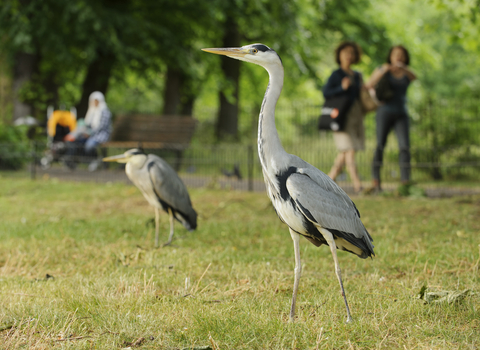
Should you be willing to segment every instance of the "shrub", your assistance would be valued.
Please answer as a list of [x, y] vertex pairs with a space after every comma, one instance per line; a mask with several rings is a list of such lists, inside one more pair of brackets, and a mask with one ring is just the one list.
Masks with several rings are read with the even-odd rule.
[[5, 170], [17, 170], [23, 167], [24, 164], [28, 161], [29, 155], [29, 143], [26, 134], [28, 126], [13, 126], [0, 122], [0, 169]]

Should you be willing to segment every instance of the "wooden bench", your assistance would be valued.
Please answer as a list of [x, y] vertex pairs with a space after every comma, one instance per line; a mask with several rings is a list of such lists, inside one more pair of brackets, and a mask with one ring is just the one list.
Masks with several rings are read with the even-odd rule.
[[177, 170], [180, 168], [183, 151], [188, 148], [194, 133], [197, 120], [189, 116], [165, 116], [142, 114], [129, 114], [125, 115], [118, 115], [114, 121], [113, 126], [113, 131], [109, 141], [100, 146], [105, 150], [101, 153], [106, 153], [107, 148], [135, 148], [140, 146], [146, 149], [153, 149], [172, 150], [176, 155], [176, 161], [173, 167]]

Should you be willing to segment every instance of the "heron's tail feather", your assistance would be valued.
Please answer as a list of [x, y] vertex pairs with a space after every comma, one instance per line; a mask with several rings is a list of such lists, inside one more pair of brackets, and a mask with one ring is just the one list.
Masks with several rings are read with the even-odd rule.
[[371, 236], [363, 237], [359, 238], [352, 234], [333, 229], [328, 229], [333, 235], [338, 249], [350, 252], [358, 256], [363, 259], [374, 256], [375, 255], [373, 249], [374, 247], [371, 241]]
[[182, 223], [182, 224], [187, 230], [192, 231], [196, 229], [197, 227], [197, 214], [193, 208], [192, 208], [190, 212], [187, 214], [176, 211], [174, 214], [176, 219], [180, 222]]

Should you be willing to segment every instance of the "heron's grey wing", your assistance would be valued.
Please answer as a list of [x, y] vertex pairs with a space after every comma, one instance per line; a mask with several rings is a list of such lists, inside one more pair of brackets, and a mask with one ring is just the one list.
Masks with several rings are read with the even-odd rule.
[[175, 171], [169, 164], [162, 159], [156, 156], [149, 155], [147, 162], [147, 167], [152, 184], [156, 193], [159, 198], [171, 207], [176, 210], [187, 215], [191, 215], [194, 211], [191, 202], [189, 194], [184, 184]]
[[286, 183], [287, 190], [299, 209], [307, 219], [324, 228], [336, 230], [353, 236], [364, 241], [373, 253], [372, 239], [360, 219], [360, 215], [355, 205], [343, 190], [325, 174], [316, 169], [301, 169], [296, 173], [289, 176]]

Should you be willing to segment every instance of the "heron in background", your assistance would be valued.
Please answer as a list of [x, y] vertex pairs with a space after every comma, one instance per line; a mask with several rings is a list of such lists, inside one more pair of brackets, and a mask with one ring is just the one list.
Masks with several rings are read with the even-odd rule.
[[149, 204], [155, 208], [155, 247], [159, 247], [159, 230], [160, 208], [169, 214], [170, 222], [170, 232], [168, 241], [163, 245], [169, 245], [172, 241], [174, 233], [174, 219], [178, 220], [189, 232], [197, 228], [197, 214], [193, 208], [188, 192], [184, 184], [175, 171], [168, 163], [158, 156], [151, 154], [146, 155], [143, 150], [137, 148], [126, 151], [124, 154], [104, 158], [103, 161], [110, 162], [126, 163], [126, 173], [128, 177], [142, 193]]
[[301, 273], [299, 238], [303, 236], [317, 247], [324, 244], [329, 246], [333, 257], [336, 273], [347, 310], [347, 323], [352, 320], [343, 285], [336, 250], [344, 250], [363, 258], [374, 256], [372, 239], [360, 219], [360, 215], [354, 203], [340, 187], [324, 173], [295, 155], [288, 154], [283, 148], [275, 124], [275, 107], [283, 86], [284, 71], [281, 59], [275, 51], [262, 44], [254, 44], [236, 48], [211, 48], [202, 50], [259, 65], [266, 69], [269, 74], [269, 82], [260, 111], [258, 131], [258, 151], [268, 195], [280, 219], [287, 224], [294, 244], [295, 260], [295, 276], [290, 314], [290, 321], [294, 321], [296, 300]]
[[222, 174], [229, 178], [232, 177], [236, 177], [238, 181], [240, 181], [242, 180], [242, 176], [240, 170], [238, 162], [237, 164], [235, 164], [232, 170], [232, 171], [222, 168], [221, 173], [222, 171]]

